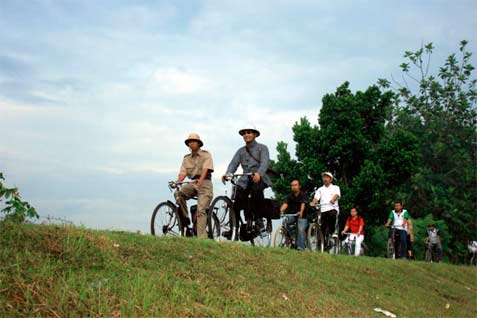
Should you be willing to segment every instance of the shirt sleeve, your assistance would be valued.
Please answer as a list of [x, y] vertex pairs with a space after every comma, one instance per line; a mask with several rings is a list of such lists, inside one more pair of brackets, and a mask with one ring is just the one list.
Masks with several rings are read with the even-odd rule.
[[403, 216], [405, 219], [409, 219], [409, 214], [407, 210], [405, 210], [403, 214]]
[[359, 220], [359, 226], [363, 226], [363, 228], [365, 224], [364, 219], [365, 218], [360, 217]]
[[240, 148], [235, 154], [230, 163], [227, 169], [227, 174], [232, 173], [232, 174], [235, 173], [240, 163], [240, 152], [242, 148]]
[[350, 227], [350, 222], [349, 217], [346, 221], [345, 226]]
[[319, 200], [321, 199], [321, 194], [320, 189], [322, 188], [318, 188], [318, 189], [315, 194], [314, 197], [314, 199]]
[[186, 175], [186, 171], [184, 163], [185, 159], [186, 158], [184, 158], [181, 165], [179, 173], [179, 175]]
[[391, 211], [388, 218], [392, 220], [394, 219], [394, 213]]
[[207, 169], [211, 171], [212, 172], [214, 171], [213, 162], [211, 154], [207, 152], [204, 152], [203, 155], [204, 155], [204, 159], [202, 165], [202, 169]]

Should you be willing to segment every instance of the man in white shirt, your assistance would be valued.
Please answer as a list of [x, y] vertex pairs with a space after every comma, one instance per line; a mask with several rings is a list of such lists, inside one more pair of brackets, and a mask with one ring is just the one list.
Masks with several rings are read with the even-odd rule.
[[323, 234], [327, 232], [336, 236], [335, 229], [336, 218], [339, 213], [339, 209], [338, 200], [341, 195], [339, 186], [332, 184], [333, 176], [331, 172], [323, 172], [322, 174], [323, 186], [318, 189], [315, 194], [312, 204], [316, 204], [319, 200], [321, 207], [321, 228]]

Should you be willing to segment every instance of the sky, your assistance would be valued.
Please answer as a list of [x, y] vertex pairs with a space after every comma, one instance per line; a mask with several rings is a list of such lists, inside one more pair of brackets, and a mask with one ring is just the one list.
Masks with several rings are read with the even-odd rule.
[[216, 196], [227, 190], [219, 181], [235, 151], [244, 144], [237, 130], [253, 124], [262, 132], [258, 141], [267, 145], [274, 160], [278, 141], [286, 141], [292, 154], [294, 149], [291, 127], [303, 116], [316, 124], [323, 95], [334, 92], [344, 81], [349, 81], [353, 91], [366, 89], [380, 78], [400, 77], [399, 65], [405, 51], [418, 49], [424, 43], [433, 42], [436, 48], [431, 61], [431, 70], [436, 71], [448, 55], [458, 51], [459, 41], [470, 40], [469, 51], [476, 53], [477, 7], [474, 1], [381, 1], [315, 1], [309, 0], [241, 1], [133, 1], [107, 0], [101, 1], [1, 0], [0, 8], [0, 171], [4, 173], [7, 185], [19, 187], [23, 199], [35, 206], [43, 220], [48, 216], [93, 228], [148, 232], [152, 209], [161, 201], [173, 198], [167, 187], [167, 181], [176, 179], [182, 158], [189, 151], [183, 142], [191, 131], [199, 133], [206, 149], [212, 153], [215, 167], [214, 182]]

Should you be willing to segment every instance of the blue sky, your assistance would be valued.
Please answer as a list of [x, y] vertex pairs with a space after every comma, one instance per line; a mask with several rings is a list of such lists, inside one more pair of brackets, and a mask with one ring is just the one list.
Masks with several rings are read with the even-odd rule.
[[[365, 89], [383, 77], [397, 76], [404, 51], [418, 49], [422, 43], [433, 42], [437, 48], [431, 63], [436, 70], [447, 55], [457, 51], [460, 39], [470, 40], [469, 50], [476, 53], [477, 7], [473, 1], [174, 1], [40, 1], [2, 0], [0, 5], [0, 171], [4, 172], [8, 184], [18, 186], [24, 198], [34, 205], [42, 216], [56, 216], [93, 228], [147, 231], [152, 208], [160, 201], [171, 198], [165, 183], [175, 178], [182, 158], [187, 151], [183, 141], [190, 131], [198, 132], [213, 155], [216, 168], [215, 179], [221, 175], [235, 151], [243, 143], [237, 131], [248, 123], [254, 123], [261, 131], [260, 141], [268, 145], [274, 158], [276, 142], [284, 139], [293, 150], [291, 127], [300, 117], [307, 116], [315, 123], [323, 94], [331, 93], [345, 81], [350, 81], [352, 90]], [[223, 193], [225, 188], [216, 182], [215, 194]]]

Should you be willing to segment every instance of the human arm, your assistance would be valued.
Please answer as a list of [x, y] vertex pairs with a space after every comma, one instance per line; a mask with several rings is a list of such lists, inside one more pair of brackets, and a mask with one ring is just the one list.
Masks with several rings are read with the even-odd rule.
[[341, 233], [342, 233], [343, 236], [346, 232], [347, 232], [349, 228], [348, 223], [347, 223]]
[[186, 171], [184, 163], [184, 159], [181, 165], [179, 173], [177, 178], [176, 183], [182, 182], [186, 177]]
[[359, 217], [359, 223], [358, 236], [363, 234], [364, 223], [364, 219], [361, 217]]
[[333, 185], [334, 189], [334, 193], [330, 201], [331, 204], [335, 204], [338, 199], [340, 198], [341, 194], [339, 186]]
[[199, 179], [197, 183], [198, 188], [201, 188], [202, 184], [206, 177], [209, 172], [209, 169], [205, 168], [203, 168], [201, 172], [200, 178]]
[[335, 204], [335, 202], [341, 197], [337, 194], [335, 194], [330, 201], [331, 204]]
[[304, 211], [306, 206], [306, 203], [304, 202], [303, 201], [300, 205], [300, 210], [297, 214], [298, 218], [301, 218], [299, 219], [303, 218]]
[[226, 174], [222, 176], [222, 182], [226, 183], [225, 182], [225, 179], [227, 174], [234, 174], [236, 171], [240, 163], [240, 150], [241, 149], [237, 150], [228, 166]]
[[280, 208], [280, 213], [282, 214], [287, 210], [288, 206], [288, 205], [285, 201], [285, 204], [284, 202]]
[[321, 198], [321, 193], [319, 188], [315, 193], [315, 194], [312, 200], [310, 205], [315, 206]]

